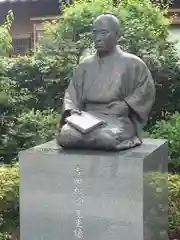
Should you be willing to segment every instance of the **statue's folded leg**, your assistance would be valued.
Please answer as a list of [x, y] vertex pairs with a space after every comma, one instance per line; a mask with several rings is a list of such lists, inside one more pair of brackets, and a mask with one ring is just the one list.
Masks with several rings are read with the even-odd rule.
[[[111, 145], [113, 145], [115, 140], [110, 134], [105, 131], [104, 132], [104, 128], [100, 128], [93, 131], [89, 133], [85, 134], [84, 134], [67, 124], [65, 124], [62, 128], [60, 133], [57, 135], [56, 139], [58, 144], [62, 147], [67, 149], [68, 148], [76, 148], [99, 149], [112, 149]], [[115, 142], [118, 143], [118, 141]]]
[[99, 128], [96, 130], [90, 133], [89, 134], [87, 139], [93, 148], [97, 149], [114, 150], [123, 150], [135, 147], [141, 145], [141, 141], [138, 137], [134, 136], [134, 129], [130, 124], [128, 130], [128, 132], [126, 128], [122, 123], [122, 126], [114, 127], [108, 125], [105, 127]]
[[139, 146], [143, 143], [142, 142], [137, 136], [135, 136], [131, 138], [120, 142], [118, 143], [120, 144], [116, 145], [116, 149], [119, 150], [125, 150], [131, 148], [135, 148], [133, 147]]
[[118, 139], [117, 141], [116, 138], [112, 136], [111, 132], [107, 131], [104, 130], [104, 128], [100, 129], [97, 129], [97, 130], [90, 133], [89, 134], [88, 136], [89, 146], [90, 144], [93, 149], [111, 150], [115, 150], [114, 145], [115, 147], [118, 143]]
[[127, 131], [123, 128], [117, 127], [113, 127], [113, 128], [108, 126], [104, 127], [101, 127], [89, 133], [85, 134], [82, 133], [67, 124], [62, 127], [60, 134], [56, 137], [56, 139], [58, 144], [64, 148], [69, 148], [84, 149], [82, 148], [88, 149], [109, 150], [123, 150], [137, 146], [141, 144], [141, 142], [139, 138], [133, 135], [133, 132], [128, 131], [128, 134]]
[[103, 128], [97, 129], [89, 133], [84, 134], [67, 124], [65, 124], [62, 128], [60, 134], [56, 136], [57, 143], [62, 147], [68, 149], [66, 148], [84, 149], [82, 148], [89, 149], [101, 149], [108, 148], [109, 145], [110, 147], [110, 142], [112, 142], [112, 138], [107, 134], [103, 132]]

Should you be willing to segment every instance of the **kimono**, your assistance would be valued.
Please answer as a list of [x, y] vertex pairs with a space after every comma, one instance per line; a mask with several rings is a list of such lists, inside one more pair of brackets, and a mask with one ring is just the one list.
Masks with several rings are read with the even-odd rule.
[[[121, 50], [118, 45], [111, 54], [100, 59], [97, 54], [89, 57], [80, 63], [74, 72], [73, 77], [65, 93], [63, 109], [61, 121], [62, 127], [57, 139], [58, 144], [64, 148], [84, 148], [93, 149], [116, 150], [122, 150], [140, 145], [142, 143], [141, 134], [140, 134], [147, 121], [149, 113], [155, 100], [155, 86], [150, 72], [146, 65], [141, 59], [136, 56]], [[72, 110], [77, 110], [75, 109], [86, 111], [106, 121], [106, 126], [99, 127], [87, 134], [83, 134], [68, 125], [64, 121], [66, 114]]]

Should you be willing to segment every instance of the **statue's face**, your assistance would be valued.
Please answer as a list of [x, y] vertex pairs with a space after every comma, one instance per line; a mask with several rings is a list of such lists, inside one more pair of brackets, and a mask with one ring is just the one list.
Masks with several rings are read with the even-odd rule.
[[112, 27], [110, 23], [106, 20], [102, 19], [104, 20], [98, 20], [94, 23], [93, 32], [93, 39], [95, 44], [95, 48], [96, 48], [98, 52], [109, 52], [113, 49], [116, 44], [117, 37], [115, 32], [114, 32]]

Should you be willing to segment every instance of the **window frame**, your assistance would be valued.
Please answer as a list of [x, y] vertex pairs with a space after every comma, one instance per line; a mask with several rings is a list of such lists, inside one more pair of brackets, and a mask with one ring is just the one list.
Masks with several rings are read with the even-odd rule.
[[18, 51], [15, 49], [17, 49], [13, 42], [12, 42], [13, 46], [13, 54], [16, 55], [25, 55], [26, 53], [31, 50], [32, 42], [32, 34], [30, 33], [27, 33], [23, 34], [18, 34], [12, 35], [12, 41], [14, 41], [19, 40], [23, 40], [21, 41], [25, 40], [29, 40], [27, 41], [29, 42], [27, 48], [27, 52], [23, 52], [19, 51], [21, 52], [19, 54]]

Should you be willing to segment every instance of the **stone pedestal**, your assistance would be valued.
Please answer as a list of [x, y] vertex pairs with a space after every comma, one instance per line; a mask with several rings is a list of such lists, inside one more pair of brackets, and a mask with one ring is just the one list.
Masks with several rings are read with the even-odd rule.
[[53, 141], [19, 153], [20, 165], [20, 208], [21, 240], [73, 240], [77, 239], [94, 240], [167, 240], [167, 194], [168, 149], [166, 141], [145, 139], [143, 145], [126, 151], [118, 152], [78, 151], [64, 151]]

